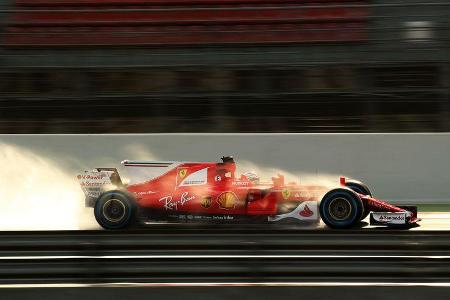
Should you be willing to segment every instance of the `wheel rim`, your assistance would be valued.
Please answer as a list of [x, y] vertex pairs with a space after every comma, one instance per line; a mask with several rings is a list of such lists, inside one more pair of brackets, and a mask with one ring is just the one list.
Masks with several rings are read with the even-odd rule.
[[348, 218], [351, 215], [352, 211], [352, 207], [350, 201], [344, 198], [336, 198], [331, 201], [329, 206], [328, 207], [329, 214], [336, 220], [344, 220]]
[[103, 206], [103, 214], [106, 219], [111, 222], [115, 223], [119, 222], [125, 217], [126, 209], [126, 208], [123, 202], [117, 199], [108, 199]]

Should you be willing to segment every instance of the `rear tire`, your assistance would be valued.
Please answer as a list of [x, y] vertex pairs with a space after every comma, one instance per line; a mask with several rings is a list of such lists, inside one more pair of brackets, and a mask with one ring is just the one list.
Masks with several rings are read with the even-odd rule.
[[329, 227], [339, 229], [349, 228], [358, 224], [364, 211], [363, 203], [357, 194], [350, 189], [342, 188], [338, 188], [328, 192], [322, 199], [319, 208], [321, 217], [324, 223]]
[[[372, 197], [372, 194], [369, 188], [363, 183], [359, 181], [353, 180], [347, 180], [345, 184], [346, 186], [347, 187], [356, 192], [360, 194]], [[361, 220], [363, 220], [369, 215], [370, 211], [365, 207], [364, 206], [364, 211], [361, 217]]]
[[123, 229], [128, 227], [134, 223], [136, 219], [135, 213], [136, 211], [136, 206], [132, 195], [122, 191], [108, 191], [99, 196], [95, 204], [94, 213], [96, 219], [100, 226], [106, 229]]

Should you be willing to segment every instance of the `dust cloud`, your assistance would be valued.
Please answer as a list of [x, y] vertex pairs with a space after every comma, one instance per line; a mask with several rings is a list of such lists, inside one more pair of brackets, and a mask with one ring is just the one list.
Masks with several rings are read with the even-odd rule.
[[127, 156], [130, 156], [123, 159], [149, 161], [157, 161], [158, 159], [147, 147], [141, 144], [129, 144], [124, 147], [124, 151]]
[[[76, 179], [76, 175], [66, 170], [59, 164], [48, 157], [41, 156], [29, 150], [12, 145], [0, 143], [0, 230], [62, 230], [95, 229], [99, 228], [94, 218], [92, 208], [84, 208], [84, 195]], [[337, 186], [339, 182], [339, 175], [324, 175], [301, 173], [296, 174], [275, 168], [261, 167], [256, 163], [248, 161], [237, 161], [237, 176], [246, 171], [256, 171], [262, 180], [269, 182], [273, 176], [280, 174], [284, 175], [286, 184], [294, 181], [301, 184], [310, 184], [326, 186], [331, 188]], [[124, 148], [124, 152], [132, 159], [157, 160], [156, 156], [147, 148], [136, 145], [129, 145]], [[126, 171], [120, 174], [126, 176]]]
[[70, 230], [99, 228], [93, 216], [92, 209], [84, 208], [84, 195], [77, 182], [75, 174], [66, 173], [63, 168], [50, 159], [36, 154], [28, 150], [19, 147], [6, 144], [0, 144], [0, 230]]
[[247, 161], [237, 161], [237, 176], [247, 171], [253, 171], [257, 173], [260, 178], [261, 182], [271, 182], [271, 178], [276, 177], [279, 173], [285, 177], [285, 183], [295, 182], [302, 185], [318, 185], [326, 187], [329, 189], [331, 189], [339, 186], [339, 181], [340, 175], [332, 174], [317, 173], [317, 174], [303, 172], [295, 173], [290, 172], [281, 169], [268, 167], [262, 167], [257, 164], [253, 162]]

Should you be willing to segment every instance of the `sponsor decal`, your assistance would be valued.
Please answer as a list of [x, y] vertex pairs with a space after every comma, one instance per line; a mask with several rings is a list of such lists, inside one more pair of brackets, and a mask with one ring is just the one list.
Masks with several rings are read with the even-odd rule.
[[403, 220], [401, 221], [405, 220], [405, 216], [403, 215], [397, 215], [391, 216], [381, 215], [380, 217], [379, 215], [379, 220], [382, 221], [388, 221], [399, 220]]
[[220, 215], [219, 215], [212, 216], [212, 219], [215, 220], [233, 220], [234, 218], [234, 216], [226, 215], [224, 216]]
[[92, 171], [87, 171], [83, 174], [76, 175], [82, 189], [85, 194], [88, 198], [97, 198], [103, 191], [103, 187], [107, 187], [108, 185], [112, 185], [111, 180], [108, 174], [104, 172]]
[[373, 212], [372, 215], [374, 219], [376, 222], [394, 224], [405, 224], [406, 222], [406, 213], [400, 212], [396, 213], [384, 212], [386, 213], [380, 212]]
[[201, 201], [201, 206], [206, 209], [211, 207], [212, 199], [211, 197], [203, 197]]
[[91, 198], [95, 198], [99, 197], [102, 193], [102, 191], [100, 190], [86, 190], [85, 192], [87, 193], [87, 197]]
[[292, 218], [297, 219], [303, 221], [312, 221], [316, 222], [319, 221], [318, 206], [318, 201], [305, 201], [300, 203], [299, 203], [297, 207], [293, 210], [289, 212], [273, 216], [268, 217], [268, 221], [273, 222], [278, 221], [283, 219]]
[[234, 186], [248, 186], [249, 184], [249, 182], [247, 181], [233, 181], [232, 184]]
[[229, 215], [175, 215], [170, 217], [176, 218], [183, 219], [181, 220], [186, 220], [186, 219], [191, 221], [194, 220], [235, 220], [235, 216]]
[[134, 194], [138, 196], [142, 196], [147, 195], [154, 194], [157, 192], [151, 191], [143, 191], [141, 192], [134, 192]]
[[214, 179], [216, 182], [220, 182], [222, 179], [222, 177], [220, 175], [216, 175]]
[[204, 168], [204, 169], [199, 170], [189, 175], [181, 182], [179, 186], [187, 186], [202, 185], [207, 183], [207, 172], [208, 168]]
[[101, 173], [94, 175], [90, 174], [84, 175], [79, 175], [76, 177], [80, 180], [101, 180], [107, 177], [109, 178], [106, 174], [102, 173]]
[[217, 201], [219, 204], [220, 208], [225, 209], [234, 209], [239, 200], [238, 199], [236, 195], [232, 192], [224, 192], [217, 197]]
[[179, 169], [179, 173], [178, 171], [179, 176], [181, 179], [185, 177], [187, 173], [187, 169]]
[[80, 182], [80, 186], [85, 187], [99, 187], [109, 183], [109, 181], [107, 182]]
[[184, 204], [190, 201], [195, 199], [195, 195], [189, 195], [188, 192], [184, 192], [181, 196], [179, 200], [174, 200], [172, 196], [167, 196], [160, 199], [159, 198], [159, 202], [162, 202], [166, 210], [178, 210], [180, 206], [181, 207], [185, 205]]
[[308, 207], [309, 206], [305, 204], [304, 208], [299, 213], [299, 215], [306, 218], [310, 217], [315, 213]]
[[291, 192], [290, 194], [290, 190], [286, 189], [283, 189], [285, 190], [281, 190], [283, 191], [281, 192], [284, 199], [287, 200], [290, 196]]

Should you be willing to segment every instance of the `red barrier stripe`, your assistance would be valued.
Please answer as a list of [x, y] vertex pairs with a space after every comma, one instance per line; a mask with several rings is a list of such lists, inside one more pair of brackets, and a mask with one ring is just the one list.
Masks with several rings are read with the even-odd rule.
[[130, 24], [156, 24], [161, 23], [165, 24], [196, 23], [259, 23], [301, 21], [317, 21], [324, 20], [328, 21], [341, 20], [348, 20], [368, 17], [366, 9], [344, 8], [325, 9], [319, 8], [312, 8], [299, 10], [291, 9], [271, 9], [255, 11], [249, 10], [209, 10], [191, 11], [187, 12], [183, 11], [129, 12], [100, 13], [94, 12], [44, 12], [22, 13], [12, 15], [10, 25], [53, 25], [87, 26], [91, 24], [107, 23], [119, 25]]
[[119, 32], [131, 34], [141, 34], [167, 32], [165, 33], [174, 32], [178, 33], [182, 30], [189, 32], [230, 32], [239, 33], [249, 31], [258, 31], [263, 30], [268, 32], [271, 31], [277, 32], [303, 30], [317, 31], [342, 30], [358, 30], [366, 27], [364, 22], [356, 22], [352, 23], [322, 23], [319, 28], [318, 24], [271, 24], [249, 25], [233, 25], [203, 26], [125, 26], [121, 27], [109, 26], [83, 27], [76, 28], [66, 27], [34, 27], [30, 28], [26, 27], [8, 27], [5, 32], [14, 33], [39, 33], [56, 34], [68, 32], [73, 33], [88, 33], [94, 30], [97, 32]]
[[303, 28], [293, 28], [290, 30], [262, 30], [259, 28], [248, 29], [242, 32], [230, 31], [200, 30], [186, 30], [181, 33], [177, 30], [162, 30], [146, 33], [138, 32], [131, 34], [128, 32], [119, 32], [115, 30], [96, 32], [89, 31], [85, 32], [63, 32], [56, 34], [45, 32], [26, 32], [22, 34], [18, 32], [13, 33], [10, 29], [4, 35], [5, 44], [11, 46], [36, 46], [103, 45], [177, 45], [220, 44], [255, 44], [278, 43], [323, 42], [352, 41], [359, 41], [367, 38], [366, 28], [365, 24], [351, 24], [354, 26], [347, 26], [337, 27], [334, 29], [318, 30]]
[[[10, 15], [4, 38], [6, 45], [22, 45], [26, 46], [43, 45], [55, 46], [76, 45], [181, 45], [244, 43], [293, 43], [327, 41], [354, 41], [367, 39], [366, 31], [368, 12], [367, 8], [343, 5], [365, 3], [365, 1], [329, 0], [305, 0], [301, 1], [281, 0], [64, 0], [16, 0], [16, 7], [32, 8], [33, 11], [18, 11]], [[203, 5], [202, 9], [195, 9], [199, 5]], [[335, 7], [329, 4], [343, 4]], [[135, 11], [140, 9], [147, 11]]]
[[233, 4], [237, 5], [248, 4], [274, 4], [278, 5], [291, 4], [295, 4], [300, 5], [306, 3], [339, 3], [343, 4], [351, 2], [367, 2], [362, 0], [296, 0], [298, 1], [292, 0], [106, 0], [31, 0], [15, 0], [15, 6], [26, 6], [33, 7], [46, 6], [50, 7], [59, 6], [117, 6], [131, 6], [138, 5], [153, 6], [151, 5], [166, 6], [181, 5], [185, 6], [198, 5], [214, 5]]

